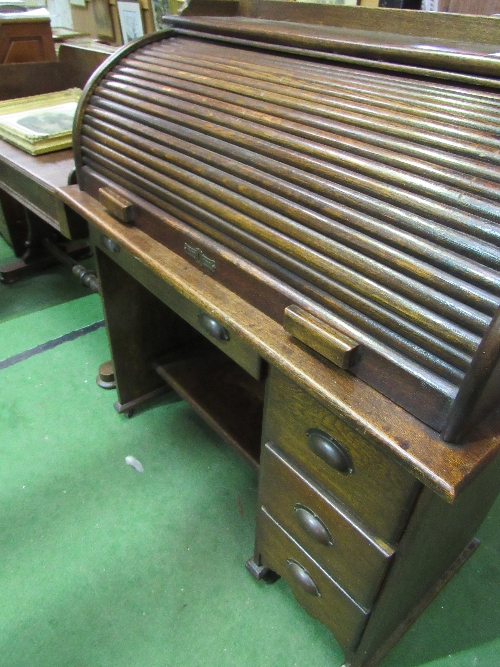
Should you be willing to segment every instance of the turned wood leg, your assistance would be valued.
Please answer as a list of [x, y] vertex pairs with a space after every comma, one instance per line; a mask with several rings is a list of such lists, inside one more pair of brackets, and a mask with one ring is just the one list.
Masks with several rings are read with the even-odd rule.
[[[10, 232], [10, 238], [14, 252], [20, 259], [2, 267], [0, 271], [0, 281], [5, 284], [11, 284], [27, 276], [44, 269], [58, 264], [58, 260], [46, 249], [45, 242], [48, 239], [63, 250], [65, 254], [74, 259], [80, 259], [90, 256], [90, 248], [86, 240], [69, 242], [46, 222], [30, 211], [12, 200], [8, 208], [8, 216], [11, 221], [8, 228]], [[21, 217], [14, 222], [13, 215], [21, 215], [24, 220], [25, 224], [21, 226]]]

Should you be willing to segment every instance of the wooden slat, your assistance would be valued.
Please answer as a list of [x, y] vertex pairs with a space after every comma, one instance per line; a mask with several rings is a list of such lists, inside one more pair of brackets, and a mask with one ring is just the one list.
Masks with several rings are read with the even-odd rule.
[[362, 345], [371, 345], [402, 368], [441, 387], [442, 395], [453, 398], [500, 303], [500, 101], [492, 91], [460, 87], [454, 75], [452, 83], [396, 77], [387, 72], [296, 58], [233, 45], [223, 35], [216, 43], [179, 36], [149, 44], [128, 54], [96, 85], [81, 122], [81, 152], [83, 164], [91, 168], [102, 183], [115, 182], [150, 209], [173, 214], [182, 223], [221, 243], [286, 283], [324, 312], [343, 318]]

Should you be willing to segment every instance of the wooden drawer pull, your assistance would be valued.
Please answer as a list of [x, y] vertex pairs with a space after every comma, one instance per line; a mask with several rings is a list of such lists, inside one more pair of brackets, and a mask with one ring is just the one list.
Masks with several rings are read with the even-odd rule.
[[328, 434], [318, 429], [313, 428], [306, 432], [309, 448], [319, 457], [334, 469], [345, 474], [352, 474], [354, 470], [351, 458], [345, 448], [336, 440]]
[[327, 546], [333, 545], [333, 541], [328, 529], [318, 516], [308, 508], [297, 503], [294, 507], [296, 520], [300, 527], [313, 539], [317, 542]]
[[99, 201], [107, 210], [121, 222], [127, 224], [133, 223], [135, 218], [135, 209], [133, 204], [122, 196], [106, 186], [99, 188]]
[[283, 326], [286, 331], [299, 341], [331, 361], [340, 368], [347, 369], [354, 365], [359, 347], [358, 343], [326, 323], [295, 305], [285, 308]]
[[303, 591], [315, 597], [322, 597], [314, 581], [306, 570], [297, 562], [289, 558], [287, 562], [289, 570], [293, 578]]
[[230, 337], [229, 333], [226, 328], [222, 325], [215, 319], [206, 313], [203, 312], [198, 315], [198, 320], [201, 327], [206, 334], [215, 339], [219, 341], [229, 341]]

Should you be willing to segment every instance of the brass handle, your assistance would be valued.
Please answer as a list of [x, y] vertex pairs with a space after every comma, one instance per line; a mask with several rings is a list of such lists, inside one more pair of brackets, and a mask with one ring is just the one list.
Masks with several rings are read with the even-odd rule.
[[330, 546], [334, 544], [330, 533], [328, 529], [318, 516], [308, 508], [297, 503], [294, 507], [296, 520], [300, 527], [314, 540], [326, 546]]
[[198, 320], [201, 327], [206, 334], [215, 339], [219, 341], [229, 341], [230, 337], [229, 333], [226, 328], [222, 325], [215, 319], [206, 313], [201, 312], [198, 316]]
[[331, 436], [323, 431], [313, 428], [306, 432], [309, 448], [319, 457], [334, 469], [345, 474], [352, 474], [354, 471], [353, 464], [350, 456], [346, 449], [336, 440]]
[[288, 558], [287, 562], [290, 573], [297, 584], [301, 587], [303, 591], [315, 597], [321, 597], [318, 587], [307, 571], [297, 562]]

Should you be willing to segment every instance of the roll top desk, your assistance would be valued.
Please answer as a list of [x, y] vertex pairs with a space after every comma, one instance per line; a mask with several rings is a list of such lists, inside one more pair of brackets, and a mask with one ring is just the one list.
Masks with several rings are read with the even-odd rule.
[[474, 534], [498, 494], [500, 281], [498, 133], [499, 129], [498, 64], [488, 43], [458, 52], [449, 45], [417, 44], [408, 37], [248, 18], [173, 18], [169, 29], [126, 46], [93, 76], [82, 96], [73, 134], [78, 184], [59, 189], [62, 199], [90, 223], [118, 389], [117, 411], [128, 413], [169, 385], [251, 463], [260, 467], [255, 549], [247, 567], [257, 579], [276, 573], [286, 580], [300, 604], [332, 630], [352, 667], [374, 666], [477, 545]]

